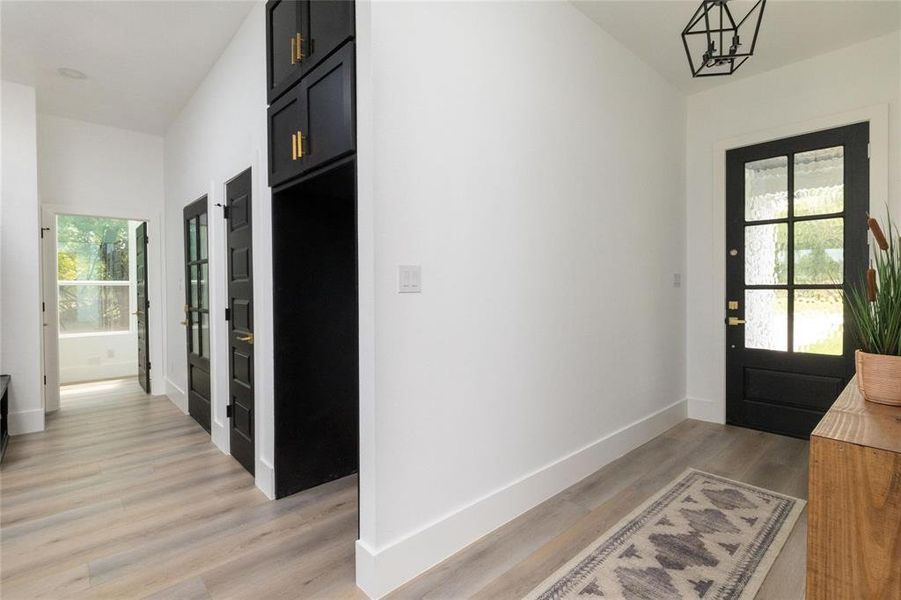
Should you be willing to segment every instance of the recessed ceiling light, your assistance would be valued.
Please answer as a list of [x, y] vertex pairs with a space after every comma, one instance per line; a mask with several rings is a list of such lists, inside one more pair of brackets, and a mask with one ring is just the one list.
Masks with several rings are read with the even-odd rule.
[[73, 68], [65, 67], [61, 67], [56, 70], [60, 76], [72, 79], [87, 79], [87, 75], [81, 71]]

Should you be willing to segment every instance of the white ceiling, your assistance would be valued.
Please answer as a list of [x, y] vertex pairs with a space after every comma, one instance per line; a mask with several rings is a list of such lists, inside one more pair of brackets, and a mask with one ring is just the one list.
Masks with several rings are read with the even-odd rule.
[[[161, 135], [187, 101], [229, 42], [253, 5], [254, 1], [36, 1], [2, 0], [0, 4], [0, 78], [35, 87], [39, 112]], [[56, 71], [62, 66], [85, 72], [88, 78], [81, 80], [62, 78]]]
[[[692, 79], [680, 34], [701, 0], [575, 0], [574, 4], [591, 19], [686, 93], [691, 93], [768, 70], [895, 31], [901, 28], [901, 0], [767, 0], [755, 53], [733, 76]], [[746, 14], [755, 2], [746, 0], [731, 0], [729, 5], [736, 16]], [[742, 33], [742, 39], [749, 39], [751, 34]]]

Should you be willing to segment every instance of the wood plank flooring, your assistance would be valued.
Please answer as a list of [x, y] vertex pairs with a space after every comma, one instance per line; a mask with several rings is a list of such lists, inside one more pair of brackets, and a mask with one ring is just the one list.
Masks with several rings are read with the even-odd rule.
[[0, 590], [3, 600], [39, 598], [245, 598], [362, 597], [353, 582], [353, 556], [357, 522], [355, 478], [347, 478], [273, 503], [254, 487], [253, 477], [235, 461], [215, 448], [202, 428], [164, 397], [148, 397], [132, 380], [68, 387], [62, 395], [60, 411], [48, 417], [46, 432], [14, 437], [0, 470]]
[[[145, 396], [132, 380], [66, 389], [59, 413], [49, 416], [46, 432], [14, 437], [0, 471], [0, 590], [3, 600], [42, 598], [144, 598], [167, 599], [236, 598], [364, 598], [354, 584], [354, 542], [356, 535], [356, 479], [347, 478], [277, 501], [269, 501], [254, 487], [252, 477], [232, 458], [221, 453], [197, 424], [164, 398]], [[754, 431], [688, 420], [502, 527], [399, 589], [391, 598], [519, 598], [630, 511], [690, 466], [800, 497], [806, 497], [807, 442]], [[757, 597], [763, 599], [803, 598], [806, 514], [802, 516]]]

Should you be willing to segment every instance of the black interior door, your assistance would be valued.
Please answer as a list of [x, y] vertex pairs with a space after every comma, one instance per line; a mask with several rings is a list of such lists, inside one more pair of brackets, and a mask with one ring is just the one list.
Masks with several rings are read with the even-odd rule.
[[209, 433], [211, 426], [211, 409], [209, 313], [209, 287], [207, 226], [207, 198], [204, 196], [184, 208], [185, 277], [186, 285], [185, 318], [182, 322], [186, 329], [188, 405], [190, 415]]
[[145, 392], [150, 393], [150, 370], [151, 366], [149, 355], [149, 310], [147, 264], [147, 252], [148, 240], [146, 223], [142, 223], [137, 227], [135, 235], [136, 245], [135, 251], [136, 269], [136, 303], [138, 358], [138, 376], [139, 384]]
[[229, 378], [230, 449], [233, 457], [237, 460], [252, 474], [255, 470], [254, 433], [254, 351], [252, 249], [252, 170], [248, 169], [226, 183], [228, 260], [227, 271], [228, 302]]
[[727, 419], [728, 423], [806, 438], [853, 375], [855, 340], [842, 292], [847, 285], [861, 282], [867, 265], [866, 212], [869, 206], [868, 123], [863, 123], [733, 150], [727, 152], [727, 317], [726, 321], [727, 385]]

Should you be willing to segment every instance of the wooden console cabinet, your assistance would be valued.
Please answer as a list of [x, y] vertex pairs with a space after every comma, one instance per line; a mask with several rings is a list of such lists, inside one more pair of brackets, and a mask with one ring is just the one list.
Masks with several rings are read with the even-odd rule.
[[807, 599], [864, 599], [901, 600], [901, 407], [892, 407], [866, 402], [858, 391], [856, 380], [852, 380], [814, 430], [810, 439], [807, 573]]

